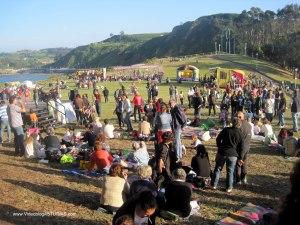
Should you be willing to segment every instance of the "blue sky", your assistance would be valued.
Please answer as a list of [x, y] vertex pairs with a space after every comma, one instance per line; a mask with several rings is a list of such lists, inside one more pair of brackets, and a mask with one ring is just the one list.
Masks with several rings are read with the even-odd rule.
[[239, 13], [244, 9], [248, 10], [253, 6], [257, 6], [264, 10], [271, 10], [276, 11], [287, 4], [300, 2], [300, 0], [193, 0], [97, 0], [0, 0], [0, 52], [7, 52], [25, 49], [37, 49], [55, 47], [75, 47], [103, 40], [108, 37], [110, 33], [117, 34], [123, 30], [126, 34], [139, 33], [164, 32], [170, 32], [173, 27], [187, 21], [194, 20], [201, 16], [224, 12]]

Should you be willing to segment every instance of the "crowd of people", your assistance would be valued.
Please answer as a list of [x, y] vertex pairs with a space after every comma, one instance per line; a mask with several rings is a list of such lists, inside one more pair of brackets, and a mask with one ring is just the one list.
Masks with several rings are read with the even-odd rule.
[[[284, 90], [279, 87], [275, 88], [266, 82], [254, 81], [242, 87], [234, 88], [229, 84], [224, 91], [220, 91], [215, 84], [205, 88], [198, 85], [191, 87], [185, 97], [183, 91], [179, 91], [175, 85], [170, 84], [169, 91], [169, 99], [159, 97], [157, 82], [147, 83], [148, 93], [148, 101], [143, 99], [136, 84], [132, 83], [129, 91], [123, 86], [114, 93], [115, 108], [114, 112], [118, 122], [118, 129], [107, 118], [101, 123], [99, 118], [103, 118], [101, 111], [102, 95], [107, 103], [109, 99], [109, 90], [103, 87], [102, 92], [95, 85], [93, 93], [93, 102], [89, 101], [87, 94], [80, 95], [75, 91], [70, 92], [69, 98], [73, 103], [78, 125], [85, 125], [86, 131], [75, 131], [74, 127], [69, 127], [62, 138], [57, 136], [53, 127], [47, 128], [45, 137], [41, 137], [39, 130], [34, 124], [38, 119], [32, 110], [30, 113], [33, 124], [25, 133], [23, 127], [23, 115], [26, 101], [11, 93], [8, 106], [3, 100], [0, 107], [1, 129], [1, 138], [5, 128], [8, 135], [8, 141], [12, 140], [11, 130], [14, 135], [16, 155], [31, 158], [41, 158], [55, 162], [60, 162], [68, 156], [77, 161], [88, 161], [85, 171], [85, 175], [94, 172], [104, 175], [100, 211], [114, 214], [113, 224], [155, 224], [155, 217], [159, 215], [164, 216], [167, 212], [182, 218], [188, 217], [199, 209], [199, 200], [192, 197], [194, 188], [205, 188], [218, 189], [221, 171], [226, 163], [226, 192], [230, 193], [235, 186], [247, 185], [248, 158], [251, 153], [251, 140], [255, 137], [263, 137], [263, 141], [268, 145], [278, 143], [277, 147], [287, 156], [299, 156], [300, 149], [298, 140], [292, 135], [299, 130], [298, 119], [300, 112], [300, 97], [299, 90], [294, 90], [291, 99], [291, 105], [288, 106]], [[183, 164], [182, 160], [185, 152], [185, 147], [182, 143], [182, 132], [186, 126], [191, 125], [199, 127], [205, 108], [208, 108], [208, 117], [216, 116], [219, 110], [219, 121], [222, 128], [216, 138], [217, 151], [215, 159], [215, 167], [211, 168], [209, 156], [205, 146], [197, 135], [193, 135], [190, 146], [195, 152], [189, 164]], [[111, 150], [107, 140], [121, 138], [124, 133], [128, 134], [129, 138], [133, 139], [131, 150], [115, 152]], [[290, 107], [292, 117], [293, 129], [286, 129], [285, 112]], [[272, 126], [276, 115], [278, 119], [278, 125], [281, 129], [280, 134], [276, 136]], [[153, 156], [148, 152], [147, 145], [151, 139], [154, 144]], [[190, 108], [194, 109], [194, 118], [188, 120], [186, 111]], [[59, 89], [53, 89], [52, 95], [59, 99]]]

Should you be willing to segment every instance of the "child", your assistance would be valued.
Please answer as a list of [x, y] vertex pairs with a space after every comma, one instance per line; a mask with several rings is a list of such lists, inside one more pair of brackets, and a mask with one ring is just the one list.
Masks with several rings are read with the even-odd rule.
[[222, 101], [221, 105], [220, 106], [220, 113], [219, 118], [221, 123], [223, 124], [223, 128], [225, 128], [227, 126], [228, 122], [228, 113], [229, 105], [224, 102], [226, 101]]
[[38, 120], [38, 118], [36, 114], [33, 110], [34, 109], [30, 109], [30, 115], [31, 125], [34, 127], [36, 127]]
[[197, 136], [198, 135], [193, 134], [195, 135], [192, 135], [192, 144], [191, 144], [193, 148], [195, 148], [196, 149], [198, 145], [201, 145], [202, 143]]

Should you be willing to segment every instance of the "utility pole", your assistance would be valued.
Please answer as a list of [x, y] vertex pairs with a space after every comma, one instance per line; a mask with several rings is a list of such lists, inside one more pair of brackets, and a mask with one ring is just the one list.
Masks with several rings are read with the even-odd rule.
[[[222, 50], [223, 52], [223, 33], [222, 31], [221, 40], [221, 44]], [[219, 45], [219, 53], [220, 51], [220, 43]]]
[[227, 49], [228, 51], [228, 30], [224, 31], [226, 32], [226, 46], [225, 44], [226, 53], [228, 53]]
[[247, 56], [247, 43], [245, 43], [244, 48], [244, 55]]
[[217, 42], [215, 42], [215, 54], [217, 54]]
[[229, 34], [228, 43], [229, 51], [228, 51], [230, 55], [231, 53], [231, 48], [230, 35], [230, 29], [228, 29]]
[[219, 44], [219, 55], [221, 52], [221, 44]]
[[233, 39], [234, 43], [233, 49], [234, 47], [233, 51], [234, 49], [234, 54], [236, 54], [236, 48], [235, 37], [235, 35]]

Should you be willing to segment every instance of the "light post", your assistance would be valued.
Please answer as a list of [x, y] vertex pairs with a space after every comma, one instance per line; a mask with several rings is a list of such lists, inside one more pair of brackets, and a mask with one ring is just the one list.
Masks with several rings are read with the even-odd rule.
[[296, 91], [297, 86], [296, 88], [296, 84], [297, 76], [298, 68], [294, 68], [296, 69], [293, 71], [295, 71], [294, 76], [294, 88]]

